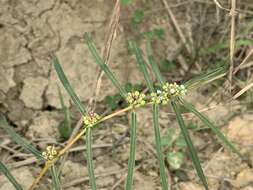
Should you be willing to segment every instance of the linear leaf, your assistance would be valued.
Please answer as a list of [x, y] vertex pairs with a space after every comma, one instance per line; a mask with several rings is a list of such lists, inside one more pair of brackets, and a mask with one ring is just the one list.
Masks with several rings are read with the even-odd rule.
[[53, 189], [56, 190], [61, 190], [60, 180], [59, 179], [58, 172], [56, 170], [56, 166], [53, 164], [50, 169], [50, 171], [53, 183]]
[[113, 85], [117, 88], [122, 97], [126, 97], [127, 96], [127, 92], [123, 89], [113, 73], [110, 69], [104, 62], [103, 60], [98, 53], [98, 52], [91, 38], [88, 33], [85, 33], [84, 37], [88, 46], [89, 49], [95, 60], [95, 61], [100, 68], [104, 71], [107, 76], [111, 81]]
[[58, 92], [60, 100], [61, 106], [63, 110], [64, 114], [64, 119], [63, 123], [58, 126], [59, 131], [62, 137], [66, 139], [68, 139], [70, 137], [72, 130], [71, 125], [71, 121], [69, 109], [65, 106], [64, 101], [64, 99], [60, 89], [58, 85], [57, 88], [58, 86]]
[[160, 174], [161, 178], [162, 188], [163, 190], [167, 190], [169, 189], [168, 186], [167, 177], [165, 172], [165, 168], [164, 157], [162, 150], [161, 140], [159, 128], [159, 123], [158, 118], [159, 112], [158, 105], [156, 105], [154, 104], [152, 108], [153, 116], [153, 123], [155, 134], [155, 139], [157, 155], [158, 160], [159, 164]]
[[213, 131], [226, 146], [231, 149], [231, 151], [235, 153], [242, 158], [243, 157], [242, 155], [234, 146], [225, 136], [220, 130], [211, 123], [207, 117], [196, 110], [193, 105], [182, 99], [181, 98], [181, 102], [185, 108], [189, 110], [189, 111], [193, 113], [207, 126]]
[[206, 190], [208, 190], [208, 186], [205, 175], [204, 174], [198, 157], [197, 152], [191, 140], [188, 132], [186, 127], [182, 116], [177, 105], [173, 100], [171, 103], [171, 104], [174, 111], [176, 115], [176, 117], [178, 121], [180, 128], [188, 147], [190, 152], [190, 156], [193, 162], [195, 168], [199, 177], [203, 184]]
[[136, 113], [133, 111], [131, 115], [131, 121], [130, 138], [130, 153], [128, 163], [128, 169], [126, 185], [125, 189], [127, 190], [131, 190], [133, 185], [133, 175], [135, 163], [135, 159], [136, 143]]
[[159, 69], [157, 65], [154, 60], [152, 48], [150, 39], [149, 41], [148, 39], [147, 46], [146, 50], [148, 58], [148, 62], [151, 66], [154, 72], [157, 79], [161, 85], [163, 85], [165, 81], [162, 75], [161, 74]]
[[216, 79], [221, 78], [226, 75], [226, 67], [219, 67], [219, 68], [208, 71], [208, 72], [195, 77], [192, 79], [186, 82], [185, 83], [186, 88], [190, 89], [195, 88], [204, 84], [206, 84]]
[[0, 161], [0, 173], [3, 173], [6, 177], [12, 184], [15, 188], [17, 190], [23, 190], [22, 186], [18, 183], [14, 177], [5, 165]]
[[82, 115], [85, 115], [85, 109], [82, 104], [80, 100], [74, 91], [69, 82], [61, 66], [57, 57], [55, 56], [53, 57], [54, 67], [55, 69], [59, 78], [62, 83], [62, 84], [69, 95], [77, 108]]
[[10, 125], [7, 122], [4, 117], [0, 116], [0, 127], [9, 135], [11, 139], [19, 145], [23, 147], [26, 150], [32, 153], [38, 160], [42, 160], [44, 159], [40, 151], [38, 150], [24, 139], [14, 131]]
[[136, 57], [137, 63], [140, 69], [144, 76], [144, 78], [148, 86], [149, 90], [153, 92], [154, 90], [154, 88], [151, 80], [149, 76], [147, 68], [142, 55], [141, 52], [141, 51], [137, 45], [136, 42], [132, 41], [129, 42], [130, 47], [133, 51]]
[[92, 131], [90, 127], [88, 129], [87, 127], [86, 138], [86, 149], [87, 157], [88, 171], [89, 179], [91, 187], [92, 190], [96, 190], [97, 189], [96, 186], [96, 181], [94, 173], [93, 159], [92, 152]]

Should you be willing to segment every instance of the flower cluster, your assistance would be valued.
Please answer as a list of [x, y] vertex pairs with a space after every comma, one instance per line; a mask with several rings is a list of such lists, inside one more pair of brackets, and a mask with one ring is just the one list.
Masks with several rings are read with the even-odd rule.
[[50, 161], [51, 161], [53, 160], [57, 157], [58, 153], [55, 148], [54, 146], [47, 146], [46, 151], [42, 152], [42, 156], [43, 156], [45, 160]]
[[95, 125], [101, 118], [97, 113], [91, 112], [89, 114], [83, 117], [84, 126], [87, 127], [91, 127]]
[[169, 94], [170, 97], [181, 96], [181, 95], [185, 95], [187, 91], [184, 85], [179, 85], [175, 83], [165, 83], [162, 88], [163, 88], [164, 91], [168, 94]]
[[164, 92], [166, 91], [157, 90], [155, 94], [154, 92], [152, 93], [151, 94], [151, 102], [154, 104], [160, 104], [165, 105], [169, 102], [169, 98], [168, 93]]
[[135, 107], [137, 107], [144, 106], [146, 102], [145, 99], [146, 95], [142, 93], [138, 92], [140, 91], [136, 91], [131, 93], [129, 92], [126, 99], [130, 106]]
[[161, 104], [166, 105], [169, 101], [171, 98], [180, 96], [185, 95], [187, 91], [184, 85], [179, 85], [175, 83], [166, 83], [162, 86], [162, 90], [157, 90], [157, 92], [155, 93], [151, 93], [151, 102], [154, 104]]

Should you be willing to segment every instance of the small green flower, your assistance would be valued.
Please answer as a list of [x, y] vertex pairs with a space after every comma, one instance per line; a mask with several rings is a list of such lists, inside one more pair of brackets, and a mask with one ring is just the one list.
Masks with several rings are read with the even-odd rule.
[[183, 95], [185, 95], [187, 91], [184, 85], [179, 85], [175, 83], [165, 83], [162, 88], [163, 88], [163, 93], [167, 93], [169, 97], [177, 97]]
[[180, 85], [179, 88], [180, 89], [180, 93], [181, 95], [185, 95], [187, 92], [187, 90], [184, 85]]
[[55, 148], [54, 146], [47, 146], [46, 151], [42, 152], [42, 156], [43, 156], [45, 160], [50, 161], [51, 161], [53, 160], [57, 157], [58, 153]]
[[145, 94], [139, 92], [139, 91], [135, 91], [131, 93], [129, 92], [126, 99], [129, 105], [133, 107], [137, 107], [144, 106], [146, 102], [145, 100], [146, 96]]
[[91, 112], [89, 114], [83, 117], [83, 122], [85, 127], [91, 127], [95, 125], [101, 118], [97, 113]]
[[151, 102], [154, 104], [160, 104], [161, 102], [161, 96], [160, 95], [161, 91], [157, 91], [157, 93], [152, 92], [150, 95], [151, 97]]

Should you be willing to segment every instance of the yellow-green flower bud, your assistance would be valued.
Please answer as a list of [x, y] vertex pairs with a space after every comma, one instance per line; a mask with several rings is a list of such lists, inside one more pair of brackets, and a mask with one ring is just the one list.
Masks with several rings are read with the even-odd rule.
[[43, 156], [45, 160], [50, 161], [54, 160], [57, 156], [58, 154], [58, 153], [55, 148], [54, 146], [47, 146], [46, 150], [43, 152], [42, 151], [42, 156]]

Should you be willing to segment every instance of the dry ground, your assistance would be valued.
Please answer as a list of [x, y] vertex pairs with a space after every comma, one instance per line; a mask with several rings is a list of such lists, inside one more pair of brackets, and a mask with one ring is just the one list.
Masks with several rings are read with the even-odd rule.
[[[24, 0], [20, 1], [0, 0], [0, 114], [4, 115], [17, 132], [34, 144], [42, 151], [48, 144], [54, 144], [61, 147], [64, 143], [59, 134], [57, 127], [63, 119], [57, 88], [58, 80], [52, 65], [50, 55], [55, 52], [58, 56], [63, 67], [71, 83], [83, 102], [87, 104], [89, 98], [93, 95], [96, 82], [98, 69], [84, 43], [83, 36], [84, 32], [90, 32], [99, 49], [103, 48], [108, 24], [114, 1], [104, 0]], [[158, 58], [166, 57], [168, 59], [178, 60], [175, 70], [165, 74], [168, 80], [180, 81], [207, 68], [201, 62], [212, 61], [214, 57], [209, 57], [205, 60], [196, 58], [193, 66], [189, 66], [187, 61], [192, 49], [181, 51], [183, 45], [175, 30], [162, 1], [149, 1], [139, 0], [127, 7], [121, 7], [121, 18], [116, 38], [113, 44], [110, 59], [110, 66], [121, 82], [141, 83], [143, 79], [136, 67], [135, 58], [127, 52], [127, 40], [134, 37], [138, 39], [138, 34], [151, 28], [161, 27], [165, 29], [165, 40], [153, 44]], [[125, 114], [106, 123], [94, 132], [94, 160], [98, 189], [123, 189], [129, 149], [129, 115]], [[200, 156], [211, 190], [253, 190], [253, 171], [251, 166], [245, 163], [218, 144], [216, 138], [210, 134], [208, 130], [201, 130], [191, 134]], [[212, 99], [214, 92], [205, 88], [197, 92], [190, 93], [189, 98], [200, 110], [210, 107], [213, 108], [205, 112], [224, 132], [240, 149], [243, 154], [253, 163], [253, 123], [252, 110], [240, 101], [235, 101], [231, 104], [225, 106], [221, 100], [222, 94]], [[221, 39], [227, 38], [229, 18], [228, 13], [217, 9], [213, 2], [169, 0], [169, 4], [183, 33], [192, 44], [197, 41], [196, 48], [204, 46]], [[134, 188], [138, 190], [149, 190], [160, 189], [158, 169], [158, 164], [155, 158], [154, 141], [151, 112], [149, 108], [138, 110], [138, 140]], [[40, 171], [42, 165], [36, 162], [32, 155], [23, 151], [18, 145], [14, 143], [0, 129], [0, 158], [11, 170], [26, 190]], [[62, 167], [62, 173], [61, 178], [63, 189], [70, 190], [89, 189], [87, 174], [86, 162], [83, 151], [84, 147], [84, 140], [80, 140], [71, 150]], [[188, 158], [180, 170], [176, 172], [170, 172], [170, 176], [173, 181], [173, 189], [186, 190], [195, 190], [202, 189]], [[105, 107], [103, 100], [106, 95], [111, 95], [117, 92], [104, 76], [96, 112], [102, 113], [110, 111]], [[242, 11], [238, 27], [244, 28], [248, 21], [253, 19], [253, 7], [250, 1], [239, 1]], [[177, 127], [174, 116], [169, 114], [170, 109], [165, 108], [161, 110], [160, 126], [163, 134], [168, 127]], [[140, 31], [134, 30], [131, 26], [131, 13], [137, 9], [144, 9], [147, 19], [140, 26]], [[74, 127], [80, 116], [71, 103], [66, 93], [62, 89], [66, 104], [70, 109]], [[11, 184], [0, 174], [0, 190], [12, 189]], [[48, 176], [41, 181], [39, 189], [50, 189], [51, 180]], [[238, 63], [247, 54], [250, 45], [238, 52]], [[210, 33], [216, 33], [212, 39], [207, 38]], [[190, 117], [186, 119], [201, 125], [195, 120]], [[138, 40], [141, 47], [145, 48], [142, 40]], [[252, 96], [246, 99], [252, 101]], [[252, 76], [249, 72], [246, 77]], [[215, 26], [217, 30], [211, 31]]]

